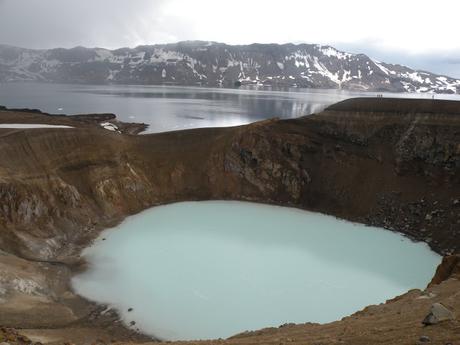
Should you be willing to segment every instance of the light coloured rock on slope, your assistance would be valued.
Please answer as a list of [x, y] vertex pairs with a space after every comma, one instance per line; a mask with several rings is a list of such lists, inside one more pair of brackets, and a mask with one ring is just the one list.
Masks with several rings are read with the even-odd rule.
[[434, 325], [444, 321], [449, 321], [454, 319], [455, 318], [453, 313], [442, 304], [440, 303], [436, 303], [431, 306], [431, 308], [430, 312], [427, 316], [422, 322], [425, 325]]

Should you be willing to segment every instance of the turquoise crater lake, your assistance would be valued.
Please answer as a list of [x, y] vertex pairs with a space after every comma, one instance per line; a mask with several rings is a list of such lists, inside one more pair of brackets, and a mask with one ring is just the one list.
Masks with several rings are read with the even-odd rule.
[[177, 203], [153, 208], [128, 218], [120, 225], [104, 232], [83, 254], [90, 264], [89, 269], [73, 278], [72, 283], [76, 292], [89, 299], [109, 305], [119, 311], [127, 325], [133, 320], [142, 332], [169, 340], [190, 339], [224, 338], [240, 332], [289, 323], [317, 322], [322, 323], [337, 320], [370, 304], [377, 304], [413, 288], [423, 288], [428, 283], [441, 259], [424, 244], [416, 243], [396, 233], [340, 220], [330, 216], [289, 208], [242, 202], [223, 201]]

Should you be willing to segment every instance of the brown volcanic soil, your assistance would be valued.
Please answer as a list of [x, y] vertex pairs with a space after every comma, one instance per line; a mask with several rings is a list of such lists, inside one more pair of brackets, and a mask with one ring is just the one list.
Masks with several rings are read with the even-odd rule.
[[[229, 199], [254, 201], [292, 206], [335, 215], [342, 218], [387, 228], [427, 242], [438, 253], [452, 253], [460, 251], [460, 106], [458, 102], [391, 99], [354, 99], [337, 104], [319, 114], [293, 120], [271, 120], [240, 127], [201, 129], [137, 136], [140, 127], [118, 123], [123, 134], [106, 131], [97, 124], [112, 115], [95, 115], [71, 117], [55, 117], [34, 112], [0, 111], [0, 123], [46, 123], [72, 125], [74, 129], [36, 129], [22, 130], [0, 129], [0, 324], [23, 329], [23, 333], [43, 340], [59, 342], [65, 340], [82, 343], [99, 338], [104, 341], [142, 338], [121, 327], [115, 312], [101, 313], [105, 307], [94, 305], [73, 294], [68, 285], [69, 276], [80, 266], [79, 252], [103, 229], [118, 223], [126, 216], [158, 204], [188, 200]], [[290, 326], [247, 334], [228, 340], [233, 343], [338, 343], [353, 344], [386, 343], [414, 344], [422, 333], [440, 341], [460, 341], [458, 320], [421, 329], [421, 322], [434, 301], [442, 301], [458, 314], [459, 281], [449, 275], [458, 272], [446, 267], [447, 274], [438, 279], [441, 284], [432, 286], [436, 296], [422, 299], [418, 290], [385, 305], [371, 307], [342, 321], [326, 325], [306, 325]]]
[[60, 125], [64, 125], [79, 128], [81, 129], [98, 127], [100, 123], [109, 122], [116, 125], [122, 133], [129, 134], [137, 134], [146, 129], [148, 125], [140, 123], [126, 123], [118, 121], [115, 114], [108, 113], [102, 114], [85, 114], [68, 116], [68, 115], [51, 114], [42, 112], [36, 109], [9, 109], [3, 106], [0, 106], [0, 124], [15, 124], [19, 123], [24, 124], [39, 124]]

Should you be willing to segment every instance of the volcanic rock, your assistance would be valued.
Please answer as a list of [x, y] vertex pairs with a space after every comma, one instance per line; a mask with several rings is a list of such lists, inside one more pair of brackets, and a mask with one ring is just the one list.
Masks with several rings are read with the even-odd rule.
[[430, 312], [422, 322], [425, 325], [434, 325], [440, 322], [454, 319], [454, 316], [452, 312], [443, 305], [440, 303], [434, 303], [431, 308]]

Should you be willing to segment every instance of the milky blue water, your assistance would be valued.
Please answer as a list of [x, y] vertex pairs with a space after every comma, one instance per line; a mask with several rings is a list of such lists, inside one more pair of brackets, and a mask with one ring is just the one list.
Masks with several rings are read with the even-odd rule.
[[206, 202], [186, 202], [157, 207], [128, 218], [120, 225], [104, 232], [84, 254], [90, 265], [90, 269], [74, 278], [72, 282], [77, 293], [97, 302], [106, 303], [120, 311], [126, 323], [136, 322], [135, 327], [146, 333], [167, 339], [198, 339], [227, 337], [246, 330], [252, 330], [294, 322], [331, 322], [357, 311], [368, 305], [383, 302], [410, 289], [426, 287], [441, 259], [424, 244], [415, 243], [400, 235], [384, 230], [344, 221], [328, 216], [296, 209], [241, 202], [210, 201]]

